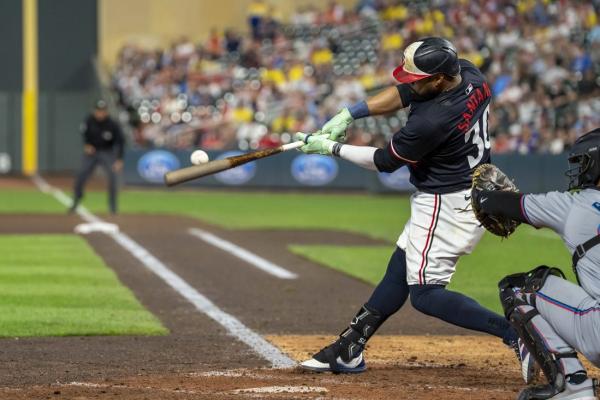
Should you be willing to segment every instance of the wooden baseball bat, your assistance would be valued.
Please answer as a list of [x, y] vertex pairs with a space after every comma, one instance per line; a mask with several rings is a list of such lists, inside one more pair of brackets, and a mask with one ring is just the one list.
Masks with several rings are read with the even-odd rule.
[[301, 147], [305, 144], [303, 141], [297, 141], [274, 148], [260, 150], [237, 156], [230, 157], [223, 159], [210, 161], [199, 165], [195, 165], [168, 172], [164, 176], [164, 182], [169, 187], [216, 173], [236, 167], [252, 161], [278, 154], [282, 152]]

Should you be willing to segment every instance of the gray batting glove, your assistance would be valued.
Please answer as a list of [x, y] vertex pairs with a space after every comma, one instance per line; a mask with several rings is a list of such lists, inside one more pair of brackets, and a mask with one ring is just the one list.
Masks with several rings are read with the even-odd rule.
[[340, 142], [344, 140], [346, 135], [346, 130], [348, 127], [354, 120], [348, 109], [345, 108], [340, 111], [326, 123], [325, 123], [321, 129], [322, 134], [327, 134], [329, 139], [331, 140]]

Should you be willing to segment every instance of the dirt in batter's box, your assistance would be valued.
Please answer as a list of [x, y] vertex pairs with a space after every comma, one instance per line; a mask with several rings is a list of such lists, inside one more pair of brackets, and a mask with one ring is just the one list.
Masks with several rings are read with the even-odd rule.
[[[224, 369], [178, 374], [138, 376], [120, 379], [109, 379], [99, 382], [71, 382], [17, 389], [0, 389], [0, 397], [13, 399], [54, 398], [183, 399], [242, 399], [246, 398], [277, 399], [376, 399], [454, 400], [513, 399], [523, 385], [514, 353], [496, 339], [486, 336], [379, 336], [371, 341], [366, 352], [369, 370], [363, 374], [351, 375], [315, 374], [298, 369], [284, 370], [260, 369]], [[301, 360], [328, 343], [333, 338], [322, 336], [269, 336], [268, 340], [277, 345], [295, 359]], [[590, 374], [598, 376], [600, 370], [590, 369]]]

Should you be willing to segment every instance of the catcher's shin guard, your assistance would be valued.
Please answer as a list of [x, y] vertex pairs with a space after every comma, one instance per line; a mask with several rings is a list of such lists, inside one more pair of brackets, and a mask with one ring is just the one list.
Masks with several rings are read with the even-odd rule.
[[307, 369], [319, 372], [330, 371], [336, 373], [361, 372], [365, 370], [364, 362], [361, 358], [360, 366], [353, 366], [354, 362], [359, 357], [362, 357], [362, 352], [368, 340], [377, 330], [384, 320], [379, 312], [365, 305], [364, 304], [353, 319], [349, 327], [345, 329], [334, 343], [324, 348], [312, 357], [313, 358], [302, 363], [301, 366]]
[[535, 309], [530, 307], [529, 311], [524, 312], [518, 307], [509, 315], [509, 320], [518, 333], [521, 339], [544, 373], [548, 381], [557, 393], [561, 392], [564, 388], [565, 382], [565, 378], [559, 367], [558, 362], [559, 358], [577, 357], [577, 354], [571, 352], [563, 354], [551, 353], [544, 344], [543, 338], [537, 332], [530, 320], [540, 313]]

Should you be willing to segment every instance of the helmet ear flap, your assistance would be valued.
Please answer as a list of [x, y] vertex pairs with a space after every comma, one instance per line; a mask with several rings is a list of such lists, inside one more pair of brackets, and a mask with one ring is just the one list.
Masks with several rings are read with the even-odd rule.
[[590, 166], [590, 155], [586, 153], [571, 155], [568, 160], [570, 167], [564, 174], [569, 178], [569, 190], [580, 189], [585, 186], [586, 180], [587, 172]]
[[597, 149], [574, 157], [569, 157], [569, 163], [578, 165], [568, 170], [566, 174], [570, 179], [569, 190], [582, 188], [596, 186], [600, 178], [600, 153]]
[[588, 186], [596, 186], [600, 177], [600, 150], [596, 149], [588, 154], [589, 159], [587, 168], [586, 173], [587, 182], [584, 183]]
[[600, 128], [595, 129], [586, 133], [576, 140], [571, 149], [569, 156], [569, 162], [570, 166], [566, 173], [567, 177], [570, 179], [569, 190], [596, 186], [600, 178]]

